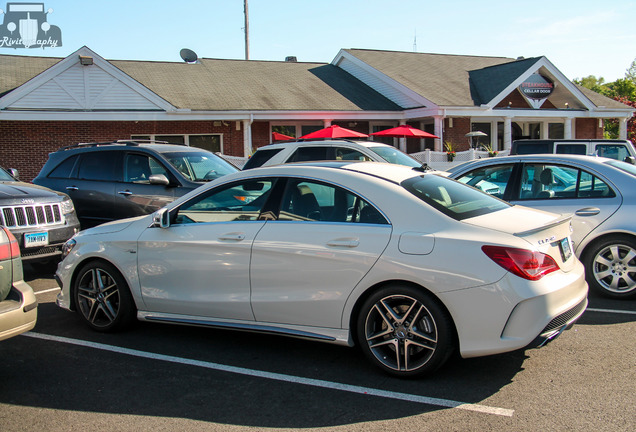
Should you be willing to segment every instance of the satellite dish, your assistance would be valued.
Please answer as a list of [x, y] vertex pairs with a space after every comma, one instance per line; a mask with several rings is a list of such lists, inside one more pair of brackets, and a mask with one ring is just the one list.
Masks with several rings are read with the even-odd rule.
[[198, 58], [197, 54], [193, 51], [189, 49], [185, 48], [184, 48], [180, 50], [180, 55], [183, 60], [187, 63], [192, 63], [197, 62]]

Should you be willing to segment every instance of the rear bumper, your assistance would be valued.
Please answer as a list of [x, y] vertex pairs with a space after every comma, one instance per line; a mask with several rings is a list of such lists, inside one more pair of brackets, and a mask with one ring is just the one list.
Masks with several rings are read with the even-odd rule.
[[24, 281], [15, 282], [7, 299], [0, 303], [0, 341], [21, 334], [34, 328], [37, 320], [37, 300], [31, 287]]
[[549, 323], [535, 340], [526, 347], [529, 348], [538, 348], [544, 346], [551, 341], [555, 339], [565, 331], [573, 327], [574, 323], [582, 316], [586, 309], [588, 302], [587, 297], [584, 300], [574, 307], [556, 317]]

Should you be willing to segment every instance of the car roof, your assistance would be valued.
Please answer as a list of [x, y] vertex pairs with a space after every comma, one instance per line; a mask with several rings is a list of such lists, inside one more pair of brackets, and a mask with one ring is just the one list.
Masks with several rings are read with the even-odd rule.
[[214, 154], [208, 150], [187, 146], [186, 145], [157, 142], [141, 142], [134, 140], [120, 140], [118, 141], [96, 142], [80, 143], [67, 146], [60, 148], [57, 152], [74, 151], [99, 148], [107, 149], [111, 148], [148, 149], [161, 153], [166, 152], [204, 152]]
[[280, 142], [273, 143], [259, 148], [257, 151], [263, 149], [263, 150], [275, 148], [283, 148], [297, 146], [328, 145], [329, 146], [353, 144], [354, 145], [359, 145], [365, 147], [379, 147], [377, 146], [394, 147], [380, 142], [359, 140], [337, 139], [328, 139], [326, 140], [300, 140]]
[[400, 183], [405, 180], [416, 176], [429, 175], [437, 173], [433, 171], [422, 171], [406, 166], [388, 163], [365, 161], [318, 161], [316, 162], [303, 162], [283, 164], [256, 168], [249, 170], [240, 172], [259, 176], [270, 175], [300, 176], [329, 171], [338, 170], [368, 175], [394, 183]]
[[531, 162], [544, 161], [552, 163], [565, 162], [576, 162], [583, 165], [594, 166], [599, 166], [611, 161], [616, 161], [613, 159], [596, 156], [564, 154], [533, 154], [531, 155], [519, 155], [503, 156], [491, 158], [478, 159], [457, 165], [446, 170], [452, 174], [467, 169], [484, 165], [488, 165], [511, 162]]

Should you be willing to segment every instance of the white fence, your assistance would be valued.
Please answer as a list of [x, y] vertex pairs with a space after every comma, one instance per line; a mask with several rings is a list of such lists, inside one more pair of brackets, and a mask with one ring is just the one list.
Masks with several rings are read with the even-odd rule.
[[[422, 163], [427, 165], [437, 170], [446, 170], [460, 163], [477, 159], [490, 157], [488, 151], [483, 151], [471, 149], [463, 152], [456, 152], [455, 158], [451, 161], [448, 160], [448, 156], [446, 152], [435, 152], [428, 149], [424, 151], [410, 154], [414, 158]], [[231, 156], [218, 153], [216, 154], [218, 155], [226, 160], [240, 169], [247, 162], [248, 158], [246, 157]], [[507, 155], [510, 151], [499, 151], [496, 156], [502, 156]]]

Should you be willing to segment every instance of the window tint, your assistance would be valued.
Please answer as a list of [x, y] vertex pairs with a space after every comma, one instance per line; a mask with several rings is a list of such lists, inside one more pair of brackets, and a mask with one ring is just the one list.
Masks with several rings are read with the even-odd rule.
[[124, 181], [127, 182], [149, 184], [150, 175], [157, 174], [162, 174], [168, 176], [168, 174], [164, 167], [155, 159], [146, 155], [140, 154], [127, 154], [125, 159], [124, 168]]
[[406, 180], [401, 184], [405, 189], [432, 207], [454, 219], [461, 220], [495, 212], [510, 207], [510, 204], [454, 180], [436, 175], [425, 175]]
[[79, 157], [79, 155], [75, 155], [66, 159], [56, 167], [52, 170], [48, 177], [53, 178], [71, 178], [75, 164]]
[[566, 144], [557, 144], [556, 151], [557, 154], [570, 154], [587, 155], [587, 144], [574, 144], [568, 143]]
[[290, 158], [287, 162], [319, 161], [332, 159], [329, 156], [330, 147], [299, 147]]
[[269, 179], [262, 179], [256, 180], [250, 179], [213, 189], [195, 197], [180, 206], [174, 220], [175, 224], [239, 221], [250, 221], [257, 220], [272, 188], [273, 181]]
[[253, 154], [246, 163], [243, 168], [243, 170], [260, 167], [261, 166], [282, 150], [282, 147], [277, 149], [268, 149], [260, 150], [260, 149]]
[[507, 164], [505, 165], [499, 165], [491, 167], [487, 167], [476, 169], [458, 178], [458, 181], [477, 188], [491, 195], [502, 198], [511, 176], [514, 164]]
[[119, 153], [110, 151], [96, 151], [82, 154], [80, 164], [78, 178], [86, 180], [120, 181], [121, 177], [118, 173], [117, 164]]
[[615, 196], [614, 192], [607, 184], [597, 177], [587, 172], [574, 167], [544, 164], [525, 164], [522, 170], [520, 200], [531, 200], [602, 197], [611, 197]]
[[345, 189], [332, 185], [296, 179], [288, 182], [282, 201], [279, 217], [279, 220], [308, 221], [318, 221], [352, 223], [388, 224], [388, 222], [378, 210], [366, 201]]
[[548, 143], [544, 142], [545, 143], [520, 143], [516, 145], [515, 152], [514, 154], [522, 155], [527, 154], [539, 154], [552, 153], [552, 142]]

